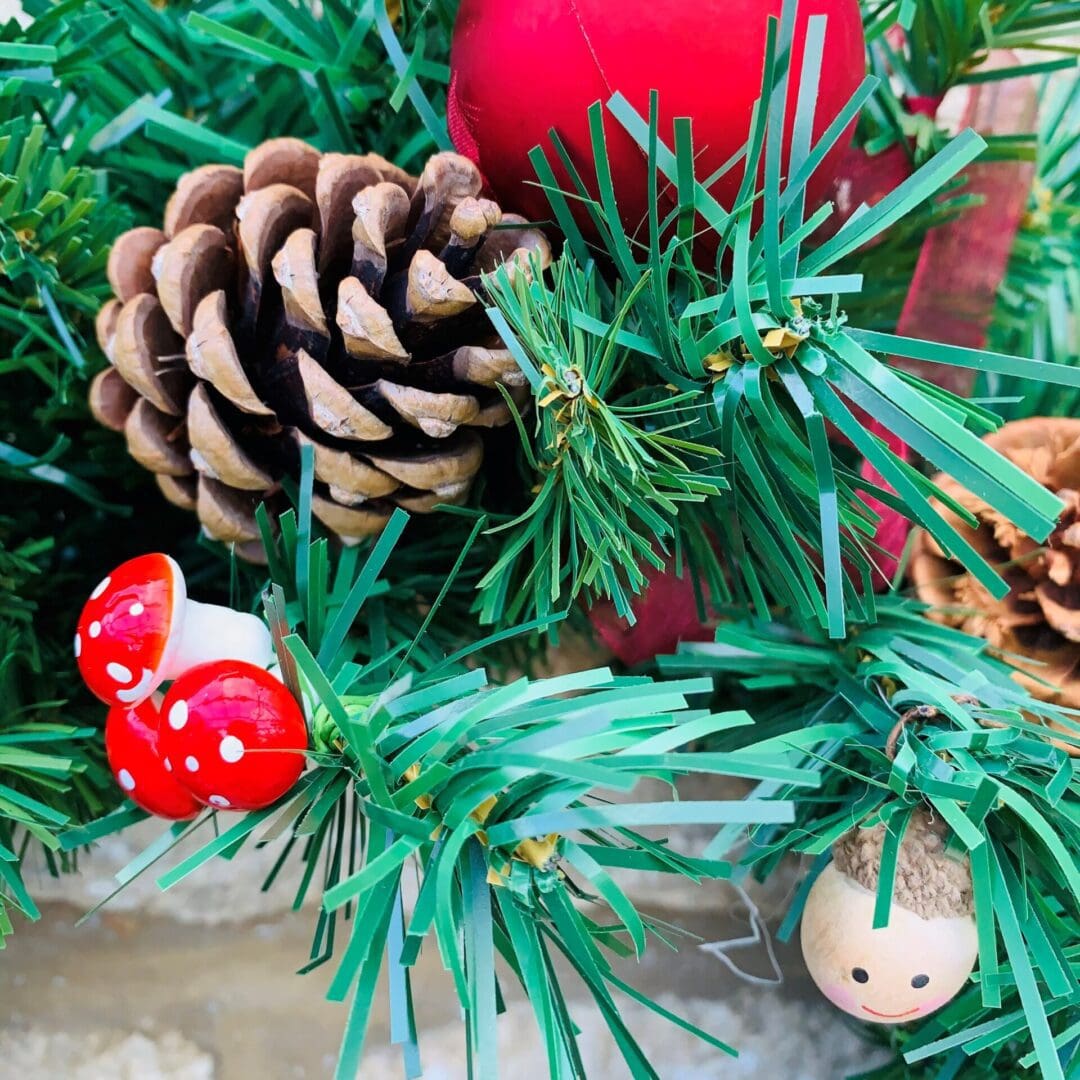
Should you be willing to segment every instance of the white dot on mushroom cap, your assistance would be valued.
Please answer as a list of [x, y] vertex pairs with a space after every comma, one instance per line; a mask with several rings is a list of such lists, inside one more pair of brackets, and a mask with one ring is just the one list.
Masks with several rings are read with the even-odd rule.
[[144, 605], [140, 602], [134, 602], [129, 609], [129, 614], [132, 616], [140, 616], [145, 611]]
[[227, 808], [231, 805], [229, 801], [226, 797], [219, 795], [213, 794], [208, 797], [208, 803], [216, 807]]
[[96, 639], [101, 634], [101, 623], [95, 620], [90, 625], [88, 629], [88, 634], [92, 639]]
[[115, 681], [119, 683], [127, 684], [131, 682], [133, 678], [132, 672], [126, 666], [113, 662], [109, 662], [106, 666], [106, 673]]
[[118, 780], [121, 787], [126, 791], [132, 791], [135, 787], [135, 781], [131, 773], [126, 769], [120, 769], [118, 773]]
[[164, 767], [167, 772], [172, 772], [173, 766], [172, 768], [171, 760], [167, 757], [163, 757], [163, 763]]
[[183, 728], [187, 722], [188, 716], [188, 706], [186, 700], [180, 699], [171, 706], [168, 715], [168, 722], [171, 728], [175, 730], [179, 730]]
[[185, 766], [188, 771], [193, 772], [197, 772], [200, 766], [199, 761], [193, 756], [190, 755], [185, 758]]
[[109, 585], [111, 580], [111, 576], [107, 576], [99, 582], [90, 595], [90, 599], [97, 599], [105, 592]]
[[228, 763], [234, 763], [239, 761], [243, 756], [245, 752], [245, 748], [241, 740], [235, 736], [231, 735], [227, 735], [222, 738], [219, 748], [220, 755], [223, 760]]
[[77, 659], [81, 656], [82, 646], [81, 636], [76, 632], [74, 639], [74, 654]]

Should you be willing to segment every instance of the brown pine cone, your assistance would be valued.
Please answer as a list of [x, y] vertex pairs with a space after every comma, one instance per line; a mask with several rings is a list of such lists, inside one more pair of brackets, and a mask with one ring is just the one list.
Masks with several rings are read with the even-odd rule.
[[1063, 499], [1065, 510], [1044, 546], [1038, 544], [992, 508], [945, 475], [936, 476], [935, 483], [980, 521], [973, 531], [949, 508], [935, 502], [935, 507], [1010, 584], [1010, 592], [996, 601], [960, 564], [948, 558], [927, 531], [917, 531], [909, 572], [920, 599], [934, 606], [929, 618], [984, 638], [1026, 672], [1019, 679], [1036, 698], [1071, 708], [1080, 708], [1080, 418], [1032, 418], [1008, 423], [984, 441]]
[[98, 339], [111, 364], [91, 385], [90, 406], [99, 422], [125, 434], [130, 455], [154, 473], [167, 499], [197, 513], [205, 532], [256, 558], [260, 549], [254, 511], [259, 501], [280, 491], [281, 478], [298, 474], [300, 445], [313, 444], [316, 482], [312, 513], [347, 543], [380, 531], [396, 505], [420, 513], [464, 499], [484, 457], [480, 431], [512, 420], [500, 384], [520, 405], [528, 396], [526, 381], [485, 316], [479, 276], [505, 261], [528, 272], [530, 254], [546, 267], [551, 252], [544, 235], [480, 196], [481, 175], [468, 159], [449, 152], [432, 156], [417, 180], [377, 155], [323, 154], [295, 138], [265, 141], [247, 155], [243, 168], [209, 164], [182, 176], [165, 209], [163, 228], [138, 227], [117, 238], [107, 272], [115, 294], [97, 318]]

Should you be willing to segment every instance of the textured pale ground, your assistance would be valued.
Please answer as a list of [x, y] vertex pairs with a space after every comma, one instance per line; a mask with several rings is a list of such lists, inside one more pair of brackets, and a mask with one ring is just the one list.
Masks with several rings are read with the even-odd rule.
[[176, 1032], [167, 1032], [155, 1039], [139, 1032], [108, 1031], [96, 1032], [86, 1037], [76, 1037], [64, 1032], [49, 1032], [35, 1028], [21, 1033], [0, 1032], [0, 1075], [26, 1078], [30, 1080], [65, 1077], [71, 1080], [152, 1080], [163, 1077], [172, 1080], [212, 1080], [215, 1074], [213, 1058]]
[[[345, 1007], [324, 1001], [328, 969], [300, 978], [292, 973], [307, 959], [313, 912], [270, 916], [257, 921], [199, 926], [133, 912], [105, 912], [76, 928], [77, 908], [48, 904], [41, 924], [21, 925], [0, 965], [0, 1080], [204, 1080], [240, 1080], [330, 1076], [345, 1015]], [[857, 1066], [866, 1067], [875, 1053], [809, 985], [795, 946], [778, 951], [787, 982], [777, 989], [741, 983], [687, 938], [676, 956], [652, 944], [641, 962], [619, 964], [619, 975], [743, 1051], [735, 1062], [631, 1003], [625, 1006], [634, 1033], [657, 1064], [662, 1080], [723, 1077], [735, 1080], [838, 1080]], [[465, 1080], [463, 1033], [451, 987], [434, 950], [424, 951], [414, 974], [422, 1054], [429, 1080]], [[498, 1024], [503, 1076], [544, 1072], [531, 1014], [508, 979], [503, 984], [511, 1008]], [[591, 1080], [622, 1080], [627, 1075], [589, 1005], [575, 1006]], [[395, 1080], [402, 1075], [398, 1054], [388, 1046], [386, 991], [381, 987], [377, 998], [362, 1080]], [[745, 932], [733, 919], [707, 915], [671, 917], [707, 941]], [[741, 964], [762, 975], [769, 969], [761, 949], [738, 954]], [[703, 908], [723, 911], [722, 886], [709, 886], [701, 896]], [[581, 988], [568, 981], [572, 997], [583, 1001]]]
[[[783, 1001], [773, 1003], [767, 1012], [757, 1013], [721, 1002], [662, 995], [661, 1003], [708, 1031], [719, 1034], [737, 1044], [740, 1056], [734, 1059], [699, 1041], [672, 1037], [672, 1027], [649, 1010], [633, 1003], [623, 1011], [636, 1040], [650, 1051], [663, 1080], [830, 1080], [865, 1065], [865, 1046], [848, 1037], [829, 1044], [806, 1039], [807, 1009], [802, 1005]], [[528, 1004], [518, 1003], [499, 1022], [499, 1052], [507, 1077], [537, 1072], [540, 1049]], [[459, 1080], [465, 1075], [460, 1048], [460, 1030], [449, 1026], [433, 1034], [421, 1047], [425, 1057], [425, 1080]], [[588, 1027], [580, 1041], [590, 1080], [624, 1080], [628, 1069], [609, 1038], [595, 1025]], [[374, 1080], [397, 1080], [401, 1075], [399, 1055], [391, 1048], [373, 1055], [363, 1075]]]

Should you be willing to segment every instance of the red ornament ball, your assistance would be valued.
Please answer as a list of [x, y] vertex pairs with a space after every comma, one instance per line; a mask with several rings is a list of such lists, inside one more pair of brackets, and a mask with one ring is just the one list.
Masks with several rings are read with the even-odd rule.
[[200, 808], [200, 803], [166, 768], [157, 750], [157, 745], [160, 715], [155, 700], [147, 699], [135, 706], [113, 706], [106, 716], [105, 743], [108, 762], [116, 780], [131, 801], [147, 812], [163, 818], [185, 820], [194, 816]]
[[182, 674], [171, 686], [162, 704], [159, 747], [166, 764], [199, 801], [220, 809], [256, 810], [274, 803], [291, 789], [303, 771], [308, 734], [302, 711], [286, 687], [271, 673], [250, 663], [225, 660], [199, 665]]
[[[553, 148], [547, 131], [554, 126], [586, 181], [595, 177], [587, 116], [587, 107], [619, 90], [642, 117], [648, 118], [650, 90], [659, 91], [660, 138], [674, 148], [673, 118], [691, 116], [698, 179], [711, 175], [748, 140], [753, 105], [760, 93], [769, 16], [780, 14], [783, 0], [726, 0], [703, 5], [675, 0], [470, 0], [462, 0], [454, 32], [448, 109], [450, 132], [457, 150], [476, 161], [502, 206], [540, 221], [552, 215], [527, 153], [541, 144], [563, 190], [574, 190]], [[814, 128], [817, 138], [851, 97], [865, 74], [864, 36], [858, 0], [800, 0], [796, 20], [785, 129], [786, 140], [792, 131], [808, 19], [815, 14], [828, 16]], [[647, 156], [605, 109], [604, 124], [614, 186], [623, 224], [632, 233], [647, 230]], [[825, 198], [848, 139], [840, 138], [807, 186], [812, 208]], [[732, 208], [743, 172], [736, 166], [709, 188], [722, 207]], [[673, 192], [661, 178], [660, 217], [676, 206]]]

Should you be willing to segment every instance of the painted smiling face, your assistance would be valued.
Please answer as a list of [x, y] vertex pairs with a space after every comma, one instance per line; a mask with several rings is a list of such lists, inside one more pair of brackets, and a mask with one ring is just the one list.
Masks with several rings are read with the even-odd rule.
[[873, 929], [875, 893], [839, 870], [835, 862], [826, 867], [810, 889], [802, 920], [801, 939], [804, 958], [812, 978], [826, 997], [839, 1008], [865, 1021], [888, 1025], [912, 1022], [941, 1008], [959, 992], [973, 970], [977, 955], [977, 935], [974, 919], [968, 914], [924, 918], [893, 900], [888, 927]]

